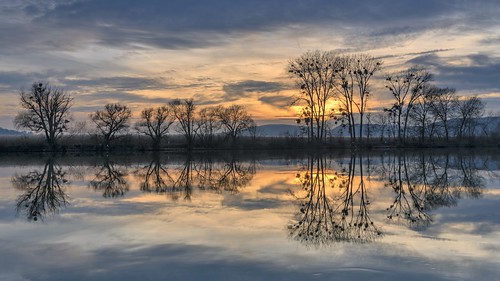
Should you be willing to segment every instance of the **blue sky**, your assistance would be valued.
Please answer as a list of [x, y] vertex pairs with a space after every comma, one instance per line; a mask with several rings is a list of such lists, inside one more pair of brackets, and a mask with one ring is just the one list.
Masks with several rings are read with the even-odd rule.
[[[416, 64], [427, 66], [435, 75], [435, 84], [456, 88], [459, 95], [478, 95], [486, 101], [488, 110], [496, 112], [500, 109], [500, 3], [496, 1], [395, 1], [261, 0], [233, 1], [227, 0], [119, 1], [77, 0], [55, 1], [4, 0], [0, 4], [0, 93], [3, 98], [0, 104], [0, 127], [13, 128], [12, 121], [19, 108], [17, 98], [20, 88], [27, 88], [35, 81], [49, 81], [53, 85], [62, 87], [74, 96], [73, 112], [76, 119], [83, 120], [92, 112], [109, 102], [119, 102], [129, 105], [137, 116], [142, 108], [167, 102], [174, 98], [193, 98], [200, 106], [238, 103], [246, 106], [259, 123], [286, 123], [293, 119], [294, 109], [288, 107], [290, 97], [296, 93], [285, 69], [288, 61], [309, 50], [319, 49], [350, 53], [368, 53], [383, 60], [385, 65], [379, 75]], [[380, 85], [374, 83], [372, 109], [390, 103], [389, 93]]]

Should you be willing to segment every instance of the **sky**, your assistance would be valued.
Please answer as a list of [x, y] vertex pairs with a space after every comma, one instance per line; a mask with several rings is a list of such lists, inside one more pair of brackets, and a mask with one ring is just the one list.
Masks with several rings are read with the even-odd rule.
[[[415, 0], [342, 1], [330, 0], [145, 0], [141, 1], [129, 0], [2, 0], [0, 6], [0, 127], [13, 129], [13, 120], [20, 108], [18, 98], [21, 89], [28, 89], [33, 82], [45, 81], [70, 93], [74, 99], [72, 112], [76, 120], [86, 120], [90, 113], [103, 108], [106, 103], [122, 103], [133, 109], [135, 119], [145, 107], [162, 105], [176, 98], [193, 98], [199, 106], [240, 104], [246, 107], [258, 124], [275, 123], [292, 124], [297, 110], [288, 105], [297, 91], [286, 70], [289, 61], [310, 50], [336, 51], [340, 53], [366, 53], [383, 60], [383, 68], [376, 76], [381, 80], [383, 75], [418, 64], [427, 67], [435, 76], [437, 86], [456, 88], [460, 96], [478, 95], [485, 101], [489, 112], [500, 112], [500, 4], [499, 0], [483, 1], [451, 0], [447, 1]], [[391, 105], [389, 92], [376, 80], [372, 85], [371, 110]]]

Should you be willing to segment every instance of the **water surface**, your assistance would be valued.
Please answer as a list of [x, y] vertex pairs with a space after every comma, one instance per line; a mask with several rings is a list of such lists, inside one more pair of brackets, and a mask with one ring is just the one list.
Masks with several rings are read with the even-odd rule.
[[309, 155], [199, 155], [81, 156], [54, 157], [44, 156], [0, 156], [0, 280], [347, 280], [423, 280], [495, 280], [500, 273], [500, 158], [496, 152], [466, 151], [457, 152], [433, 151], [429, 152], [326, 153]]

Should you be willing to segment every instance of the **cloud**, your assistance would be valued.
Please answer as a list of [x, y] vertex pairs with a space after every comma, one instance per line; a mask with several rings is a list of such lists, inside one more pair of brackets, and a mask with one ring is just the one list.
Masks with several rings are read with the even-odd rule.
[[290, 105], [293, 100], [291, 97], [282, 95], [273, 95], [271, 96], [268, 95], [260, 97], [259, 96], [258, 100], [266, 104], [268, 104], [277, 107], [282, 108], [290, 106]]
[[458, 19], [462, 22], [488, 24], [485, 18], [495, 18], [492, 7], [497, 7], [495, 1], [481, 1], [481, 5], [470, 3], [463, 4], [456, 2], [423, 0], [417, 2], [408, 0], [400, 1], [380, 1], [375, 5], [369, 0], [356, 1], [300, 0], [278, 0], [274, 1], [260, 0], [239, 1], [223, 0], [198, 1], [194, 0], [175, 0], [167, 1], [153, 0], [146, 3], [132, 0], [108, 1], [91, 0], [81, 1], [54, 1], [52, 5], [43, 5], [32, 3], [20, 5], [16, 16], [23, 20], [4, 19], [0, 34], [0, 38], [6, 45], [27, 48], [54, 48], [68, 50], [91, 44], [95, 44], [118, 47], [145, 46], [169, 49], [198, 48], [223, 44], [232, 38], [254, 32], [275, 30], [281, 28], [314, 25], [328, 27], [334, 25], [357, 29], [352, 35], [359, 36], [359, 30], [364, 30], [363, 34], [379, 39], [389, 36], [409, 35], [431, 29], [448, 27], [455, 24]]
[[0, 89], [4, 92], [18, 91], [22, 88], [26, 89], [30, 87], [34, 82], [41, 81], [45, 81], [57, 86], [59, 79], [64, 77], [69, 74], [66, 72], [51, 70], [40, 72], [29, 72], [7, 71], [0, 71]]
[[153, 89], [155, 90], [169, 88], [173, 87], [164, 83], [158, 78], [129, 77], [124, 76], [122, 77], [116, 76], [118, 77], [107, 77], [84, 79], [69, 79], [65, 80], [65, 83], [78, 87], [109, 88], [118, 90], [122, 91], [139, 90], [149, 90]]
[[[500, 58], [495, 57], [485, 54], [476, 54], [452, 58], [443, 58], [435, 54], [428, 54], [426, 55], [418, 56], [408, 61], [411, 64], [417, 64], [429, 67], [435, 74], [435, 82], [441, 86], [452, 87], [462, 91], [484, 92], [491, 91], [500, 91], [500, 85], [498, 82], [498, 75], [500, 72]], [[463, 61], [459, 64], [455, 63], [450, 63], [453, 59]]]
[[240, 81], [241, 82], [230, 83], [223, 86], [224, 98], [230, 101], [236, 100], [240, 98], [248, 97], [252, 95], [252, 93], [269, 93], [278, 92], [287, 88], [286, 86], [280, 83], [276, 82], [271, 82], [250, 80]]
[[171, 98], [151, 98], [147, 96], [132, 93], [128, 92], [113, 91], [111, 92], [99, 92], [91, 94], [83, 95], [77, 95], [76, 98], [79, 102], [83, 102], [90, 103], [88, 102], [97, 103], [103, 101], [107, 103], [110, 102], [115, 102], [127, 104], [128, 103], [167, 103], [171, 101]]

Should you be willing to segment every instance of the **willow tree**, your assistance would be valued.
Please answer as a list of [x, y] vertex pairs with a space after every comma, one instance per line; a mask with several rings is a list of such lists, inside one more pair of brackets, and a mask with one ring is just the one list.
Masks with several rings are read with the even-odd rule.
[[424, 94], [424, 87], [432, 80], [432, 76], [425, 68], [414, 66], [403, 71], [386, 75], [386, 87], [391, 93], [395, 101], [391, 109], [385, 109], [394, 113], [396, 117], [397, 127], [398, 141], [401, 142], [405, 141], [407, 137], [408, 125], [411, 113], [414, 109], [415, 105]]
[[299, 124], [303, 119], [308, 129], [308, 141], [324, 141], [327, 136], [327, 128], [326, 124], [331, 115], [332, 109], [330, 102], [334, 97], [334, 92], [335, 74], [337, 62], [337, 57], [335, 53], [316, 50], [308, 52], [297, 58], [290, 61], [288, 65], [288, 71], [290, 75], [295, 81], [300, 91], [298, 95], [293, 99], [292, 105], [300, 105], [304, 107], [301, 116], [298, 120]]
[[17, 128], [25, 128], [37, 132], [42, 132], [51, 150], [56, 149], [57, 141], [62, 136], [64, 132], [68, 130], [68, 124], [71, 118], [69, 111], [72, 104], [72, 97], [63, 90], [59, 88], [52, 87], [47, 83], [33, 83], [29, 91], [20, 91], [20, 105], [24, 110], [18, 113], [13, 122]]

